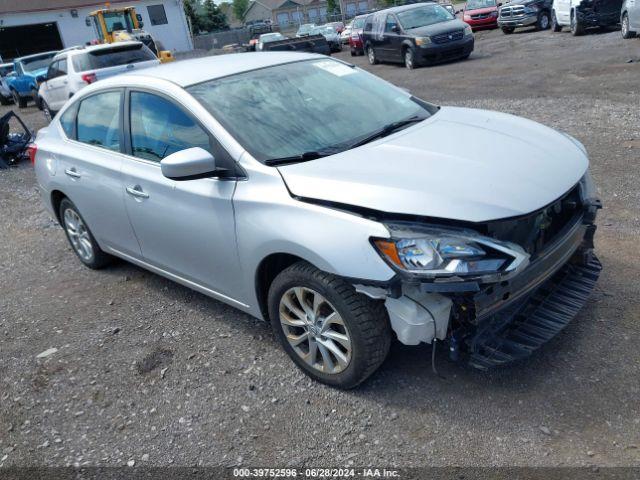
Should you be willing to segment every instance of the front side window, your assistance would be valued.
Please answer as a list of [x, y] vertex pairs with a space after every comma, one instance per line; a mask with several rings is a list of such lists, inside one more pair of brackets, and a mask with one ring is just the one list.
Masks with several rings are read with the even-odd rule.
[[397, 27], [397, 22], [394, 16], [390, 14], [388, 14], [386, 19], [385, 26], [385, 33], [394, 33], [394, 31]]
[[77, 140], [81, 142], [115, 151], [120, 151], [120, 120], [121, 94], [118, 90], [93, 95], [81, 101], [78, 109], [77, 122]]
[[391, 123], [430, 116], [432, 109], [386, 82], [364, 71], [331, 59], [315, 59], [290, 63], [228, 76], [188, 87], [187, 91], [200, 101], [231, 135], [258, 160], [262, 162], [330, 149], [344, 150]]
[[170, 101], [160, 96], [144, 92], [132, 92], [130, 99], [130, 121], [132, 154], [136, 157], [159, 162], [168, 155], [188, 148], [200, 147], [211, 152], [209, 135], [188, 115], [180, 108]]
[[406, 30], [417, 28], [455, 19], [455, 16], [438, 4], [428, 4], [423, 6], [411, 9], [398, 13], [398, 19], [402, 27]]

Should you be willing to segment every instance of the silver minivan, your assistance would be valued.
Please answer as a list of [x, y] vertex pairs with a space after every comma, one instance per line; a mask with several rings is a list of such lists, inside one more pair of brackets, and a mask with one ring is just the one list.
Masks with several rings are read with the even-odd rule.
[[575, 138], [523, 118], [482, 110], [435, 106], [350, 64], [313, 54], [267, 52], [219, 56], [178, 62], [104, 80], [84, 88], [67, 103], [49, 126], [40, 131], [31, 150], [43, 203], [62, 226], [76, 255], [88, 268], [104, 268], [117, 256], [270, 322], [285, 351], [304, 372], [316, 380], [345, 389], [359, 385], [383, 363], [393, 338], [406, 345], [443, 343], [449, 355], [482, 370], [528, 357], [566, 326], [586, 301], [602, 269], [593, 252], [594, 220], [600, 204], [588, 171], [587, 151]]

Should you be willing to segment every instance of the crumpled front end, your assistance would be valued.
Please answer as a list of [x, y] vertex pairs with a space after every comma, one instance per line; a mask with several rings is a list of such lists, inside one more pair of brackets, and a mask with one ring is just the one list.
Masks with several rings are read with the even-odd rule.
[[[398, 275], [387, 288], [356, 285], [358, 290], [374, 298], [384, 299], [393, 329], [404, 344], [432, 343], [435, 339], [447, 342], [452, 359], [465, 358], [471, 366], [482, 369], [505, 364], [528, 356], [556, 335], [571, 321], [586, 302], [599, 277], [601, 266], [594, 252], [595, 219], [597, 210], [601, 207], [588, 172], [583, 179], [568, 192], [546, 207], [521, 217], [487, 222], [473, 225], [482, 236], [465, 244], [449, 239], [440, 240], [439, 251], [444, 260], [448, 252], [453, 252], [452, 257], [464, 259], [468, 253], [468, 260], [450, 260], [438, 267], [443, 274], [427, 279], [418, 274], [397, 270]], [[397, 251], [403, 261], [421, 251], [419, 242], [415, 242], [408, 249]], [[465, 274], [446, 276], [447, 271], [459, 271]], [[495, 268], [496, 272], [488, 274], [489, 267]], [[480, 257], [478, 251], [483, 251], [485, 255]], [[398, 242], [400, 248], [407, 244]]]

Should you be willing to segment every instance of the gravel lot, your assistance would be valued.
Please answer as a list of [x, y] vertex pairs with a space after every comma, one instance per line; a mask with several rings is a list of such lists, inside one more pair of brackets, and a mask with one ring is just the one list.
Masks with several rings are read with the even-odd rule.
[[[363, 56], [353, 59], [357, 64], [435, 103], [485, 108], [518, 114], [566, 131], [583, 142], [590, 152], [593, 174], [604, 200], [596, 242], [604, 269], [596, 292], [575, 322], [528, 363], [484, 374], [447, 361], [442, 351], [437, 362], [445, 380], [434, 377], [430, 369], [430, 347], [394, 347], [387, 362], [365, 385], [354, 391], [340, 392], [309, 381], [276, 345], [268, 326], [220, 303], [126, 263], [98, 272], [83, 268], [75, 258], [60, 229], [44, 211], [34, 191], [35, 178], [29, 164], [0, 174], [0, 466], [135, 465], [374, 466], [640, 466], [640, 350], [637, 343], [640, 326], [640, 260], [637, 254], [640, 229], [640, 90], [640, 40], [622, 41], [618, 32], [598, 33], [582, 37], [544, 32], [507, 35], [493, 31], [477, 33], [476, 50], [468, 61], [410, 71], [391, 65], [369, 66]], [[23, 111], [25, 120], [36, 128], [43, 127], [42, 114], [32, 107]], [[52, 347], [58, 351], [42, 360], [35, 356]], [[337, 57], [351, 60], [347, 51]]]

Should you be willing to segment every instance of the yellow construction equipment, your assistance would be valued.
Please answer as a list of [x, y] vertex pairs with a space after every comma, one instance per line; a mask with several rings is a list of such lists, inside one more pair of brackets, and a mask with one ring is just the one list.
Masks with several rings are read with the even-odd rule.
[[136, 13], [135, 7], [111, 8], [108, 2], [105, 8], [91, 12], [86, 19], [87, 25], [92, 25], [97, 35], [97, 43], [114, 43], [124, 41], [137, 40], [143, 43], [159, 58], [161, 62], [169, 62], [175, 60], [170, 50], [163, 50], [161, 45], [147, 32], [143, 30], [143, 24], [141, 15]]

